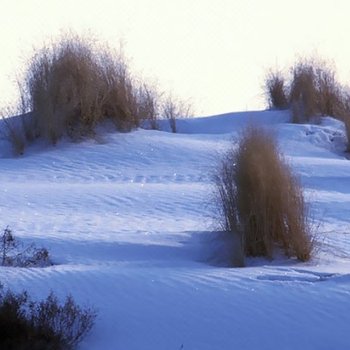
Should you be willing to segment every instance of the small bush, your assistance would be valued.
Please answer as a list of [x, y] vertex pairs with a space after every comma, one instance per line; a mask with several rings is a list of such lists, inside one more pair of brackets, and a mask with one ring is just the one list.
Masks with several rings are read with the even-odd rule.
[[308, 220], [307, 209], [300, 184], [287, 165], [280, 156], [274, 138], [265, 131], [256, 127], [251, 127], [246, 130], [239, 143], [238, 148], [232, 147], [221, 162], [216, 177], [216, 185], [219, 210], [221, 214], [221, 225], [223, 230], [241, 234], [242, 248], [246, 256], [264, 256], [272, 258], [276, 246], [281, 247], [287, 256], [294, 256], [303, 261], [310, 259], [313, 246]]
[[52, 292], [45, 301], [35, 302], [31, 300], [26, 292], [16, 294], [10, 291], [5, 292], [1, 285], [0, 290], [0, 348], [4, 350], [49, 350], [68, 350], [75, 349], [77, 345], [92, 328], [96, 315], [95, 311], [89, 308], [83, 309], [76, 304], [71, 296], [68, 296], [64, 303], [60, 304], [56, 296]]
[[182, 101], [176, 99], [170, 95], [169, 95], [164, 102], [162, 107], [162, 111], [163, 117], [169, 120], [170, 127], [172, 132], [175, 133], [177, 132], [177, 127], [176, 123], [177, 119], [182, 118], [189, 118], [191, 115], [191, 107], [189, 104]]
[[12, 148], [14, 155], [23, 155], [25, 147], [26, 139], [24, 130], [22, 123], [21, 125], [22, 119], [18, 116], [16, 116], [17, 113], [15, 109], [11, 108], [5, 108], [0, 111], [1, 125], [2, 136], [11, 143]]
[[270, 70], [265, 78], [265, 94], [267, 98], [268, 102], [270, 108], [277, 109], [284, 109], [288, 108], [288, 97], [287, 95], [285, 79], [281, 72], [275, 71]]
[[120, 53], [113, 55], [111, 51], [104, 49], [100, 57], [102, 77], [100, 84], [100, 92], [103, 97], [102, 102], [102, 109], [101, 114], [102, 118], [107, 118], [112, 120], [119, 131], [129, 131], [134, 127], [138, 127], [142, 118], [139, 114], [138, 88], [138, 84], [136, 83], [129, 70], [126, 58]]
[[338, 89], [338, 93], [337, 97], [333, 99], [334, 103], [332, 105], [332, 109], [334, 112], [334, 117], [344, 122], [347, 139], [347, 145], [346, 152], [350, 152], [350, 92], [349, 87], [344, 86], [340, 86]]
[[336, 74], [335, 69], [325, 63], [320, 63], [316, 68], [316, 73], [315, 71], [317, 85], [318, 101], [317, 101], [319, 113], [323, 116], [331, 116], [335, 117], [340, 118], [342, 111], [341, 111], [343, 100], [343, 88], [338, 82], [336, 78]]
[[143, 84], [139, 87], [137, 96], [138, 100], [138, 110], [137, 114], [138, 114], [140, 120], [146, 121], [147, 127], [153, 130], [158, 130], [159, 128], [158, 123], [160, 107], [160, 95], [157, 89], [145, 84]]
[[347, 140], [347, 144], [346, 147], [345, 152], [350, 152], [350, 115], [347, 115], [344, 119], [345, 128]]
[[347, 88], [343, 90], [342, 99], [337, 108], [339, 119], [343, 121], [345, 125], [345, 129], [347, 138], [347, 146], [346, 151], [350, 153], [350, 92]]
[[5, 266], [28, 267], [43, 267], [52, 265], [49, 254], [48, 250], [45, 248], [37, 248], [34, 243], [27, 246], [23, 246], [14, 236], [11, 230], [7, 227], [3, 232], [0, 238], [0, 265]]
[[346, 133], [347, 141], [345, 152], [349, 153], [350, 151], [350, 117], [347, 117], [345, 121], [345, 129]]

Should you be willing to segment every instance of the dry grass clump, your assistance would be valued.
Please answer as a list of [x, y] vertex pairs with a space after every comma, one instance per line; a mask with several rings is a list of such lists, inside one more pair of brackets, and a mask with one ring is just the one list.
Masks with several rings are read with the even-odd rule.
[[99, 47], [91, 40], [74, 35], [66, 35], [59, 41], [43, 48], [37, 52], [30, 62], [21, 89], [21, 103], [25, 111], [32, 112], [32, 120], [28, 124], [32, 137], [44, 137], [54, 143], [66, 133], [73, 138], [92, 133], [96, 124], [108, 118], [113, 120], [118, 130], [126, 131], [138, 125], [137, 104], [137, 91], [126, 63], [122, 55], [115, 55], [106, 47]]
[[138, 127], [142, 118], [139, 112], [139, 107], [138, 86], [134, 79], [129, 71], [128, 65], [126, 59], [121, 53], [114, 55], [108, 50], [101, 49], [102, 53], [100, 57], [100, 69], [102, 73], [99, 88], [99, 93], [102, 98], [100, 119], [107, 118], [111, 119], [115, 124], [118, 130], [123, 131], [128, 131], [134, 127]]
[[5, 291], [0, 284], [0, 348], [4, 350], [16, 349], [25, 350], [72, 350], [76, 348], [78, 344], [92, 328], [96, 316], [96, 312], [90, 308], [83, 309], [75, 303], [72, 297], [67, 297], [64, 303], [60, 304], [56, 296], [52, 292], [45, 301], [35, 302], [31, 300], [26, 292], [17, 294], [11, 291]]
[[319, 113], [324, 116], [333, 116], [340, 117], [343, 109], [344, 88], [337, 80], [335, 69], [324, 62], [315, 72], [317, 85], [318, 100], [317, 101]]
[[350, 138], [350, 95], [349, 88], [339, 83], [337, 79], [335, 69], [324, 61], [310, 60], [306, 61], [301, 61], [293, 68], [293, 78], [291, 86], [290, 98], [292, 109], [293, 122], [304, 122], [309, 121], [311, 117], [318, 116], [331, 116], [344, 122], [348, 141], [347, 151], [349, 152], [350, 148], [349, 142]]
[[23, 76], [23, 80], [18, 82], [20, 98], [17, 108], [19, 117], [13, 125], [14, 119], [6, 119], [3, 123], [6, 136], [10, 141], [16, 154], [22, 154], [27, 143], [31, 142], [38, 138], [44, 138], [54, 144], [62, 137], [66, 135], [75, 140], [88, 136], [93, 136], [96, 125], [106, 120], [111, 120], [119, 131], [129, 131], [134, 128], [141, 126], [153, 129], [158, 129], [158, 119], [163, 116], [169, 119], [172, 130], [176, 131], [176, 118], [183, 114], [188, 114], [183, 105], [170, 100], [164, 101], [162, 95], [155, 86], [147, 84], [141, 79], [136, 79], [130, 72], [128, 63], [122, 52], [115, 52], [106, 45], [99, 45], [92, 39], [70, 33], [62, 35], [59, 40], [44, 46], [32, 57]]
[[292, 113], [294, 122], [302, 122], [309, 121], [311, 117], [318, 116], [331, 116], [340, 118], [342, 112], [343, 88], [337, 80], [335, 69], [325, 61], [313, 59], [301, 60], [295, 64], [292, 70], [292, 78], [290, 92], [290, 100], [292, 108]]
[[292, 68], [292, 78], [289, 97], [292, 109], [293, 123], [299, 123], [307, 121], [312, 117], [316, 115], [318, 111], [318, 95], [316, 75], [315, 68], [312, 63], [300, 61]]
[[336, 118], [343, 119], [344, 114], [348, 114], [345, 108], [345, 88], [337, 80], [335, 68], [326, 61], [318, 58], [309, 58], [307, 59], [299, 59], [290, 69], [290, 74], [289, 78], [279, 71], [270, 71], [265, 79], [265, 93], [269, 103], [269, 107], [281, 109], [282, 107], [289, 106], [292, 112], [292, 121], [295, 123], [309, 122], [311, 118], [321, 116], [331, 116]]
[[216, 178], [216, 187], [218, 195], [218, 203], [221, 214], [221, 224], [223, 229], [230, 232], [239, 233], [241, 238], [243, 251], [246, 256], [264, 256], [272, 258], [276, 247], [281, 247], [287, 256], [295, 256], [302, 261], [310, 259], [313, 247], [308, 220], [308, 213], [300, 184], [280, 155], [274, 139], [269, 133], [256, 127], [250, 127], [244, 132], [237, 149], [233, 146], [221, 161]]
[[270, 70], [267, 74], [265, 78], [265, 87], [264, 85], [265, 92], [268, 102], [270, 108], [279, 109], [284, 109], [288, 108], [288, 98], [286, 88], [286, 84], [285, 79], [283, 75], [280, 71], [276, 71]]

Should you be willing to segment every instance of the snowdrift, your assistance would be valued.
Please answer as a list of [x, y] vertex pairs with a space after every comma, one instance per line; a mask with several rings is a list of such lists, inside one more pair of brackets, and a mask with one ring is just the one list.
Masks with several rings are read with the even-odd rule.
[[[94, 350], [237, 349], [347, 349], [350, 345], [349, 327], [350, 319], [350, 229], [350, 164], [343, 152], [346, 140], [343, 123], [324, 117], [319, 125], [291, 125], [288, 112], [258, 111], [182, 120], [178, 122], [178, 134], [172, 134], [166, 121], [160, 122], [161, 131], [137, 130], [127, 134], [98, 132], [96, 139], [73, 144], [62, 140], [55, 148], [37, 144], [28, 147], [24, 156], [13, 158], [7, 140], [0, 141], [0, 227], [10, 226], [18, 238], [48, 248], [56, 265], [44, 268], [18, 268], [0, 267], [0, 282], [16, 291], [27, 290], [35, 298], [45, 298], [51, 289], [62, 299], [70, 292], [78, 303], [92, 305], [98, 309], [98, 318], [95, 326], [79, 349]], [[216, 229], [212, 199], [212, 175], [218, 155], [239, 135], [243, 127], [250, 123], [260, 123], [276, 133], [282, 151], [303, 183], [319, 235], [320, 244], [315, 259], [305, 264], [281, 256], [273, 260], [249, 259], [247, 268], [237, 269], [225, 267], [225, 236]]]

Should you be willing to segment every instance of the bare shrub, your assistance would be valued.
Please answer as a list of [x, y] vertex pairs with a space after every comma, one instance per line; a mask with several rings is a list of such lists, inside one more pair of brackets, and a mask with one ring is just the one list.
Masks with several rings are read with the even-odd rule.
[[147, 126], [154, 130], [159, 129], [158, 123], [160, 107], [160, 103], [159, 102], [160, 98], [160, 94], [157, 89], [146, 84], [142, 84], [139, 88], [138, 93], [138, 113], [139, 119], [148, 123]]
[[221, 214], [221, 225], [223, 230], [240, 234], [242, 242], [242, 248], [246, 256], [266, 256], [272, 259], [275, 246], [281, 247], [287, 256], [294, 256], [303, 261], [310, 259], [313, 246], [308, 219], [308, 214], [301, 187], [298, 181], [280, 155], [274, 139], [269, 133], [256, 127], [249, 127], [244, 133], [237, 148], [233, 146], [224, 157], [221, 162], [216, 177], [216, 185], [219, 209]]
[[343, 88], [338, 82], [336, 78], [336, 74], [335, 69], [323, 62], [316, 66], [316, 73], [315, 71], [318, 96], [318, 108], [320, 115], [327, 116], [340, 117], [341, 112], [340, 108], [342, 104], [343, 94], [342, 90]]
[[349, 153], [350, 151], [350, 116], [347, 116], [344, 120], [345, 128], [347, 139], [347, 143], [345, 151]]
[[45, 300], [38, 302], [32, 301], [26, 292], [16, 294], [11, 291], [5, 291], [1, 285], [0, 290], [0, 349], [43, 350], [51, 349], [54, 350], [68, 350], [75, 349], [78, 344], [91, 329], [93, 325], [96, 315], [95, 311], [89, 308], [83, 309], [76, 304], [71, 296], [68, 296], [63, 304], [59, 303], [57, 298], [52, 292]]
[[16, 109], [8, 107], [10, 108], [5, 108], [0, 111], [0, 115], [2, 123], [0, 124], [2, 125], [1, 130], [3, 135], [11, 144], [14, 155], [23, 155], [25, 148], [25, 138], [26, 140], [25, 133], [23, 127], [23, 122], [21, 117], [16, 115]]
[[136, 90], [126, 64], [122, 55], [114, 55], [108, 47], [97, 47], [93, 41], [85, 38], [70, 34], [62, 37], [60, 41], [44, 47], [31, 59], [25, 76], [24, 83], [20, 86], [21, 98], [21, 107], [33, 113], [33, 119], [34, 137], [44, 137], [48, 139], [54, 144], [66, 133], [73, 138], [93, 133], [95, 125], [106, 118], [111, 118], [119, 130], [129, 130], [138, 124], [136, 112]]
[[265, 84], [264, 88], [266, 97], [270, 108], [279, 109], [284, 109], [288, 108], [288, 95], [286, 89], [287, 89], [285, 79], [280, 71], [276, 71], [270, 70], [267, 74], [265, 78]]
[[177, 128], [176, 123], [177, 119], [182, 118], [188, 118], [192, 115], [191, 111], [191, 107], [189, 103], [175, 99], [173, 96], [169, 95], [165, 100], [162, 107], [162, 116], [169, 120], [169, 124], [172, 132], [175, 133], [177, 132]]
[[339, 115], [339, 119], [340, 119], [344, 122], [347, 139], [347, 145], [346, 152], [350, 152], [350, 94], [349, 90], [344, 88], [342, 96], [342, 99], [337, 108], [338, 113]]
[[33, 243], [29, 245], [25, 246], [19, 242], [10, 229], [7, 226], [0, 237], [0, 255], [1, 261], [0, 265], [5, 266], [28, 267], [43, 267], [47, 266], [52, 265], [48, 250], [45, 248], [37, 248], [35, 244]]

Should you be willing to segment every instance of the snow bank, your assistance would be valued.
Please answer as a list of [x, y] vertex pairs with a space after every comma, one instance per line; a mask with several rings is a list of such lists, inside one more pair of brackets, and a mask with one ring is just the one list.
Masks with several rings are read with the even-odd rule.
[[[76, 144], [61, 142], [56, 147], [30, 146], [22, 158], [9, 158], [6, 144], [2, 143], [0, 163], [0, 227], [10, 226], [16, 235], [26, 243], [32, 241], [49, 249], [56, 265], [41, 269], [0, 267], [0, 281], [15, 290], [27, 289], [35, 298], [45, 297], [51, 289], [61, 298], [70, 292], [78, 303], [94, 305], [99, 311], [96, 326], [79, 348], [88, 350], [227, 349], [347, 349], [350, 345], [348, 327], [350, 320], [350, 244], [348, 239], [350, 210], [350, 164], [342, 152], [345, 142], [343, 125], [330, 118], [323, 119], [320, 125], [288, 125], [288, 112], [264, 112], [238, 113], [178, 121], [178, 134], [166, 133], [166, 122], [161, 123], [162, 131], [138, 130], [128, 134], [99, 134], [98, 138]], [[321, 223], [319, 239], [322, 243], [315, 258], [309, 263], [301, 263], [281, 257], [274, 260], [250, 259], [248, 268], [234, 269], [225, 267], [229, 253], [221, 248], [226, 238], [215, 230], [211, 175], [217, 157], [241, 131], [242, 127], [253, 122], [261, 123], [277, 134], [281, 149], [294, 169], [301, 177], [311, 205], [315, 224]]]

